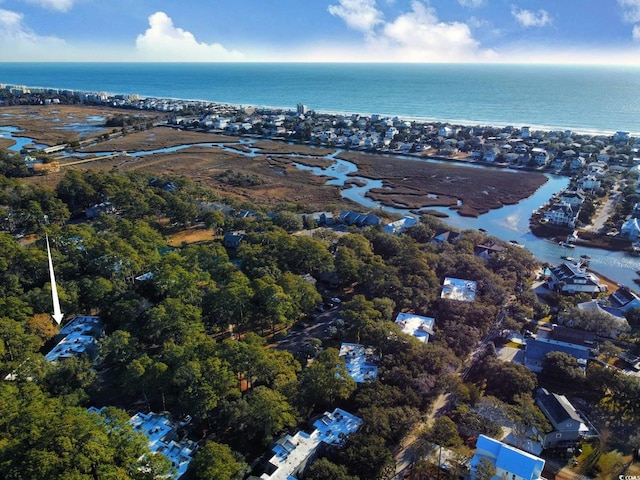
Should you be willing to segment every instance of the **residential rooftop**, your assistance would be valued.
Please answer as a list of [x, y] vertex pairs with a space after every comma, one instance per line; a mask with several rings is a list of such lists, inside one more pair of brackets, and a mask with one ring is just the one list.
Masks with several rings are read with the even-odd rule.
[[445, 277], [442, 289], [441, 298], [445, 298], [450, 299], [469, 302], [473, 302], [475, 299], [477, 288], [477, 282], [469, 280], [460, 279], [448, 277]]
[[475, 454], [471, 460], [471, 470], [473, 474], [483, 458], [487, 460], [496, 467], [496, 472], [491, 480], [500, 480], [504, 478], [523, 480], [538, 480], [542, 479], [542, 471], [545, 464], [545, 460], [526, 452], [491, 438], [484, 435], [480, 435], [477, 440], [476, 445], [477, 449]]
[[379, 360], [375, 347], [349, 343], [342, 343], [339, 355], [344, 358], [348, 374], [358, 383], [363, 383], [374, 380], [377, 376], [378, 372], [377, 364]]
[[277, 441], [272, 450], [274, 454], [269, 461], [270, 472], [264, 473], [258, 478], [264, 480], [296, 480], [296, 476], [309, 464], [313, 456], [322, 443], [333, 445], [340, 445], [346, 436], [357, 431], [362, 423], [361, 419], [337, 407], [333, 412], [325, 412], [323, 416], [314, 422], [314, 429], [310, 434], [300, 431], [292, 435], [286, 435]]
[[97, 340], [103, 333], [103, 325], [100, 317], [94, 316], [76, 316], [62, 328], [59, 332], [63, 337], [50, 352], [45, 355], [46, 361], [53, 362], [62, 360], [83, 354], [93, 355], [97, 347]]
[[[152, 413], [154, 412], [146, 413], [139, 412], [130, 418], [129, 423], [136, 432], [144, 434], [149, 440], [148, 447], [154, 453], [160, 453], [164, 455], [169, 459], [176, 470], [176, 474], [170, 478], [176, 480], [182, 477], [186, 473], [194, 451], [196, 443], [186, 439], [177, 442], [177, 425], [172, 421], [168, 415]], [[97, 413], [102, 413], [103, 409], [98, 409], [90, 406], [89, 411]]]
[[416, 338], [424, 343], [428, 342], [430, 335], [434, 335], [434, 330], [435, 318], [421, 316], [409, 313], [402, 313], [402, 312], [397, 315], [395, 322], [401, 328], [403, 332]]

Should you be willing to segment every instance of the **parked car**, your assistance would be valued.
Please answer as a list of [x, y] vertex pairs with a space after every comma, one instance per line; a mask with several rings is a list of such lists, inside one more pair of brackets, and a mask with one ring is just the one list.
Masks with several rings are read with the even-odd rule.
[[341, 303], [341, 299], [337, 297], [333, 297], [330, 299], [332, 303], [336, 304], [340, 304]]

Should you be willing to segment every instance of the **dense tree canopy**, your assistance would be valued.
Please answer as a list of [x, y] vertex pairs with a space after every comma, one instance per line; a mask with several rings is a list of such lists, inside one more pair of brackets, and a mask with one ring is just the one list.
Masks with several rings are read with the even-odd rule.
[[[2, 478], [140, 478], [141, 473], [165, 471], [160, 458], [148, 455], [138, 437], [109, 427], [126, 423], [122, 412], [111, 422], [86, 413], [86, 406], [108, 403], [131, 408], [170, 412], [176, 417], [192, 415], [197, 434], [207, 435], [209, 440], [195, 457], [191, 474], [196, 478], [235, 478], [246, 474], [246, 464], [265, 452], [270, 441], [327, 409], [341, 405], [365, 421], [339, 452], [330, 451], [307, 472], [308, 478], [384, 478], [394, 470], [391, 449], [427, 410], [438, 393], [448, 392], [461, 409], [452, 417], [468, 432], [491, 432], [485, 417], [466, 407], [478, 401], [480, 387], [451, 381], [467, 356], [492, 327], [504, 307], [515, 323], [523, 322], [535, 308], [535, 298], [523, 294], [510, 296], [536, 265], [526, 250], [505, 246], [505, 253], [485, 261], [474, 256], [474, 245], [486, 239], [480, 232], [464, 232], [456, 242], [437, 245], [428, 241], [441, 224], [429, 218], [399, 237], [370, 228], [354, 233], [306, 236], [289, 234], [301, 226], [295, 208], [284, 204], [273, 217], [240, 218], [217, 211], [218, 193], [179, 177], [154, 177], [141, 173], [68, 171], [54, 192], [0, 178], [0, 223], [7, 232], [48, 231], [63, 310], [69, 317], [77, 313], [99, 313], [107, 329], [94, 369], [88, 357], [52, 365], [41, 359], [58, 327], [50, 321], [51, 293], [44, 240], [21, 246], [10, 234], [0, 233], [0, 373], [14, 373], [19, 382], [0, 385], [0, 422], [7, 427], [0, 443]], [[276, 348], [274, 341], [298, 323], [312, 324], [312, 311], [325, 299], [335, 295], [344, 298], [331, 329], [299, 348], [314, 347], [311, 359]], [[535, 376], [489, 357], [477, 383], [514, 406], [529, 404], [521, 398], [535, 387]], [[377, 381], [357, 387], [337, 352], [337, 338], [375, 346], [380, 357]], [[404, 333], [392, 322], [399, 311], [436, 317], [435, 332], [427, 345]], [[477, 299], [472, 303], [439, 299], [444, 275], [478, 281]], [[167, 235], [201, 220], [203, 228], [215, 228], [216, 240], [169, 249]], [[38, 437], [30, 453], [14, 454], [27, 438], [17, 428], [50, 434], [62, 447]], [[609, 391], [622, 392], [618, 401], [629, 413], [634, 386], [621, 380], [606, 385]], [[239, 228], [246, 232], [238, 249], [226, 249], [218, 237]], [[89, 220], [83, 218], [87, 207], [110, 201], [117, 213], [101, 213]], [[316, 282], [324, 272], [337, 279], [342, 290]], [[260, 208], [227, 200], [234, 211]], [[33, 396], [33, 408], [26, 408], [26, 394]], [[20, 383], [29, 376], [35, 383]], [[536, 419], [520, 418], [531, 425]]]

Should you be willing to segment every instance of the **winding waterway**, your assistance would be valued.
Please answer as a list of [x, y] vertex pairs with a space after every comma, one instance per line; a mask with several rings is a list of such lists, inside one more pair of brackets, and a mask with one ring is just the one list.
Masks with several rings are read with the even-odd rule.
[[[552, 195], [566, 188], [570, 181], [567, 177], [547, 174], [548, 181], [537, 190], [534, 194], [514, 205], [507, 205], [491, 211], [476, 218], [462, 216], [446, 207], [430, 207], [431, 210], [439, 210], [450, 216], [444, 220], [449, 225], [462, 229], [484, 229], [491, 235], [506, 241], [514, 241], [526, 247], [542, 262], [556, 264], [563, 260], [559, 257], [566, 255], [576, 258], [585, 255], [591, 256], [590, 269], [620, 284], [624, 284], [637, 291], [637, 286], [633, 280], [639, 276], [635, 273], [640, 269], [640, 258], [630, 256], [623, 252], [616, 252], [580, 246], [570, 250], [563, 247], [554, 242], [534, 236], [529, 229], [529, 220], [533, 211], [538, 209], [550, 199]], [[386, 206], [367, 197], [367, 192], [373, 188], [384, 188], [382, 180], [374, 180], [357, 176], [358, 168], [354, 163], [336, 158], [340, 150], [321, 157], [314, 157], [296, 154], [282, 155], [293, 159], [298, 158], [323, 158], [332, 162], [328, 167], [308, 166], [294, 161], [293, 165], [302, 170], [309, 171], [315, 175], [327, 178], [326, 185], [343, 187], [340, 195], [369, 209], [380, 209], [411, 216], [409, 210]], [[252, 147], [253, 140], [242, 139], [239, 143], [248, 148], [248, 152], [233, 148], [227, 143], [202, 143], [186, 144], [146, 151], [127, 152], [131, 157], [139, 157], [161, 153], [169, 153], [192, 147], [210, 147], [245, 156], [252, 157], [261, 154], [260, 150]], [[13, 134], [21, 131], [15, 127], [0, 127], [0, 136], [13, 139], [18, 143], [9, 149], [17, 152], [25, 145], [35, 143], [33, 139], [26, 137], [14, 137]], [[404, 158], [410, 161], [419, 161], [427, 163], [443, 163], [438, 160]], [[93, 153], [97, 156], [115, 153], [110, 151]], [[496, 168], [473, 164], [473, 168]], [[87, 155], [75, 153], [74, 157]]]

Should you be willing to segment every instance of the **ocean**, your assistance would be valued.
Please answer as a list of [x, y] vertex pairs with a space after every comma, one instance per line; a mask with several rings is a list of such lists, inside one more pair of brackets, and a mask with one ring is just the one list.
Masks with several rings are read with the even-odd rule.
[[162, 63], [0, 63], [0, 83], [88, 91], [102, 91], [112, 94], [138, 94], [144, 97], [176, 98], [211, 101], [239, 105], [266, 106], [294, 109], [297, 103], [304, 103], [311, 109], [323, 112], [376, 114], [411, 119], [446, 121], [463, 125], [528, 126], [543, 130], [567, 129], [583, 133], [610, 133], [621, 130], [640, 137], [640, 67], [594, 66], [451, 64], [322, 64], [224, 63], [220, 64]]

